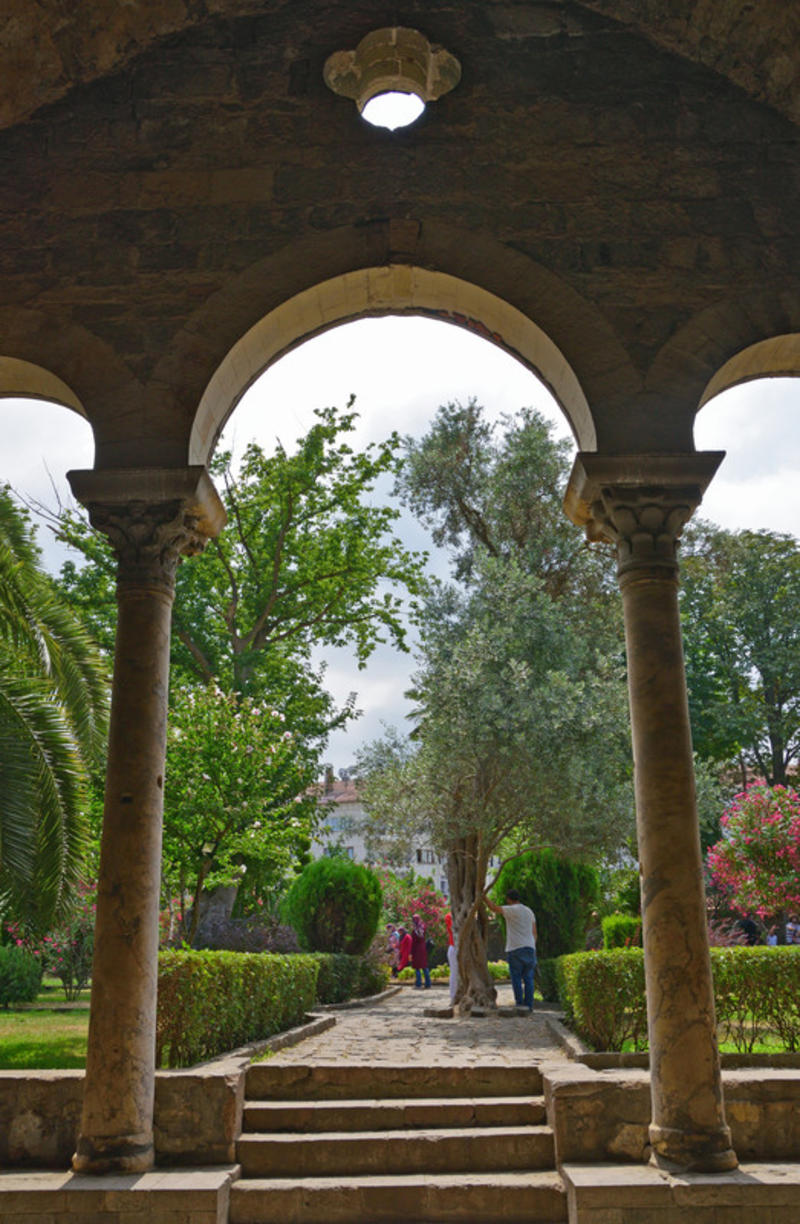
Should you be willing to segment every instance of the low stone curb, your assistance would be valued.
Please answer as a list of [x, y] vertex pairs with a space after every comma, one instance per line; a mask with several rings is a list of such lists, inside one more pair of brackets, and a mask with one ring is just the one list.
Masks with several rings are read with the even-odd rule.
[[259, 1041], [253, 1042], [228, 1052], [219, 1058], [196, 1065], [212, 1069], [215, 1063], [221, 1063], [231, 1059], [248, 1060], [267, 1051], [275, 1052], [291, 1047], [312, 1036], [322, 1033], [336, 1024], [335, 1016], [308, 1013], [302, 1025]]
[[545, 1022], [550, 1034], [561, 1047], [570, 1060], [582, 1063], [592, 1052], [578, 1037], [563, 1024], [563, 1013], [544, 1013]]
[[333, 1011], [351, 1010], [370, 1007], [383, 1002], [397, 994], [403, 989], [402, 985], [389, 987], [384, 991], [378, 994], [361, 998], [350, 999], [340, 1003], [320, 1005], [318, 1011], [327, 1013]]

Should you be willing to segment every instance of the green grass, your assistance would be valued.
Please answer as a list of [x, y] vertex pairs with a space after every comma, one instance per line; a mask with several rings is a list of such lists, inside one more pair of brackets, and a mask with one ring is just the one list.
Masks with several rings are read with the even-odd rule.
[[75, 1005], [69, 1006], [65, 1003], [63, 990], [57, 978], [45, 978], [35, 1003], [24, 1008], [0, 1009], [0, 1070], [84, 1068], [86, 1057], [90, 992], [88, 988], [82, 991]]

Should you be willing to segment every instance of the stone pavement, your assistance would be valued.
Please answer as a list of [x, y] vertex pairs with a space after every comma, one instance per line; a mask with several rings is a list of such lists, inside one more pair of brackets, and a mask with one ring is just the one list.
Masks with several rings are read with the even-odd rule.
[[[336, 1025], [274, 1055], [270, 1062], [309, 1064], [316, 1062], [389, 1063], [417, 1062], [423, 1065], [523, 1065], [532, 1061], [566, 1061], [566, 1057], [547, 1027], [544, 1009], [535, 1008], [532, 1015], [504, 1017], [493, 1014], [484, 1017], [454, 1016], [451, 1020], [423, 1016], [425, 1008], [446, 1008], [450, 1002], [447, 988], [434, 985], [430, 990], [417, 990], [407, 987], [370, 1007], [337, 1011]], [[512, 1007], [513, 999], [510, 984], [499, 984], [497, 1002], [499, 1007]]]

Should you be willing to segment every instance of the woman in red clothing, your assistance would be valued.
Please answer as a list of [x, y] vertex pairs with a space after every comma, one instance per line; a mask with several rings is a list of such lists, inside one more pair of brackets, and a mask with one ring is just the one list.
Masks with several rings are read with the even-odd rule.
[[397, 969], [398, 973], [410, 963], [412, 950], [412, 940], [411, 936], [403, 926], [397, 928], [399, 938]]
[[426, 942], [426, 928], [419, 914], [414, 914], [412, 918], [411, 949], [411, 963], [415, 971], [415, 989], [422, 989], [422, 977], [424, 973], [425, 989], [430, 988], [431, 983]]

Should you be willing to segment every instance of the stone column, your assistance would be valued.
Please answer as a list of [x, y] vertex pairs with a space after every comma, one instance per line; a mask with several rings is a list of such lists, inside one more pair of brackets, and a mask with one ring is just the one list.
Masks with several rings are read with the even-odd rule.
[[653, 1163], [695, 1170], [722, 1171], [736, 1167], [722, 1097], [686, 684], [679, 617], [677, 541], [723, 455], [712, 452], [703, 454], [608, 457], [581, 453], [576, 461], [566, 505], [571, 518], [585, 523], [591, 539], [607, 539], [615, 544], [625, 624], [641, 881], [652, 1100], [650, 1135]]
[[109, 537], [118, 558], [117, 589], [118, 615], [98, 888], [88, 1050], [82, 1118], [73, 1168], [77, 1172], [140, 1171], [152, 1167], [158, 926], [171, 610], [177, 564], [182, 554], [198, 552], [224, 522], [224, 510], [204, 468], [171, 471], [113, 470], [68, 473], [74, 494], [88, 507], [91, 523]]

